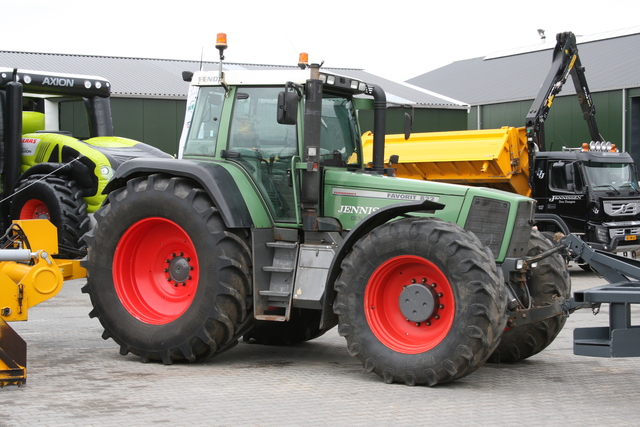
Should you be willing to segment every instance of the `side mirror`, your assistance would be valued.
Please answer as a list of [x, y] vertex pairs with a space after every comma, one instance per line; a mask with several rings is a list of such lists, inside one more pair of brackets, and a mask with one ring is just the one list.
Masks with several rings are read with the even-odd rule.
[[283, 91], [278, 94], [278, 100], [277, 121], [279, 124], [294, 125], [297, 123], [298, 104], [298, 97], [297, 92]]
[[183, 71], [182, 74], [183, 81], [187, 82], [191, 82], [193, 77], [194, 73], [190, 71]]
[[404, 116], [404, 137], [407, 141], [410, 137], [411, 132], [412, 128], [412, 122], [413, 120], [411, 116], [407, 113], [405, 113]]

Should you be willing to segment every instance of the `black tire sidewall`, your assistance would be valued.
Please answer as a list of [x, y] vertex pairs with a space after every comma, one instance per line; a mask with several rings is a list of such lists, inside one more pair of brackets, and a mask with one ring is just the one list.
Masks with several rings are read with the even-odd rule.
[[[532, 356], [542, 351], [553, 342], [566, 323], [566, 317], [560, 314], [553, 317], [536, 322], [510, 328], [504, 332], [501, 342], [489, 359], [491, 363], [514, 363]], [[556, 253], [539, 261], [530, 273], [527, 285], [535, 308], [552, 304], [557, 297], [568, 299], [571, 295], [571, 285], [570, 276], [563, 258], [560, 254]], [[554, 243], [548, 239], [548, 235], [533, 228], [532, 230], [527, 256], [534, 256], [553, 247]]]
[[[206, 222], [193, 208], [189, 201], [175, 196], [171, 191], [157, 191], [147, 189], [126, 197], [109, 207], [110, 211], [99, 224], [101, 230], [95, 239], [100, 243], [91, 248], [89, 269], [93, 286], [92, 301], [94, 305], [102, 314], [101, 320], [106, 329], [112, 331], [117, 342], [117, 337], [134, 347], [143, 350], [156, 351], [160, 348], [177, 347], [190, 337], [197, 333], [209, 317], [210, 308], [220, 291], [219, 284], [218, 269], [210, 266], [220, 250]], [[189, 307], [180, 317], [166, 324], [156, 325], [145, 323], [135, 318], [122, 304], [116, 292], [111, 271], [115, 250], [124, 232], [131, 226], [139, 221], [151, 217], [158, 217], [170, 220], [179, 225], [190, 237], [197, 253], [200, 277], [197, 290]]]
[[48, 207], [51, 222], [58, 225], [62, 223], [63, 217], [61, 204], [56, 195], [54, 188], [46, 181], [36, 180], [23, 183], [29, 186], [27, 190], [16, 193], [12, 198], [11, 211], [11, 217], [14, 219], [20, 219], [21, 212], [24, 206], [31, 200], [38, 200]]
[[[74, 181], [64, 177], [34, 175], [20, 182], [12, 198], [10, 212], [10, 218], [15, 219], [20, 219], [22, 209], [29, 201], [37, 200], [43, 203], [48, 209], [51, 223], [55, 225], [58, 231], [58, 239], [59, 243], [79, 250], [84, 248], [83, 236], [89, 229], [89, 221], [85, 203], [81, 196], [81, 190]], [[77, 254], [59, 247], [59, 256], [73, 258], [78, 256]]]
[[[415, 372], [424, 368], [426, 358], [435, 371], [441, 371], [448, 363], [456, 368], [449, 373], [433, 372], [439, 383], [449, 381], [471, 372], [485, 362], [497, 344], [506, 320], [504, 306], [506, 302], [501, 274], [488, 250], [480, 249], [481, 245], [477, 238], [456, 225], [430, 218], [432, 223], [451, 232], [438, 242], [432, 244], [427, 236], [412, 236], [411, 225], [405, 227], [401, 222], [410, 220], [401, 220], [381, 226], [385, 229], [378, 242], [374, 233], [361, 239], [355, 252], [363, 251], [352, 264], [353, 270], [344, 268], [337, 287], [340, 303], [349, 307], [346, 317], [340, 316], [341, 335], [349, 335], [350, 353], [358, 356], [366, 366], [367, 360], [375, 360], [375, 372], [384, 377], [384, 370], [389, 366], [405, 366], [407, 370]], [[377, 338], [367, 320], [363, 301], [366, 288], [371, 276], [379, 265], [393, 257], [413, 255], [429, 260], [447, 277], [455, 299], [455, 315], [450, 330], [440, 343], [427, 351], [415, 354], [403, 354], [390, 349]], [[485, 319], [482, 329], [485, 336], [480, 339], [469, 336], [469, 326], [476, 326], [478, 318], [471, 311], [471, 307], [480, 300], [482, 304], [491, 305], [492, 319]], [[478, 260], [492, 266], [484, 270], [474, 267], [465, 272], [459, 269], [460, 264], [466, 261], [472, 251]], [[489, 282], [489, 294], [470, 292], [470, 286], [479, 281]], [[469, 249], [448, 254], [446, 248], [461, 242]], [[471, 360], [461, 360], [461, 347], [471, 349]], [[395, 380], [399, 381], [404, 373], [394, 369]], [[432, 232], [434, 227], [426, 227], [427, 232]]]

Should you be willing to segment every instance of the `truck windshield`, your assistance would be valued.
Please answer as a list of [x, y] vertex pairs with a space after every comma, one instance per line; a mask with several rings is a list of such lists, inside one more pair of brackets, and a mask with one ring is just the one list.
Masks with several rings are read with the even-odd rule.
[[595, 189], [599, 187], [605, 187], [617, 189], [626, 187], [637, 189], [638, 185], [634, 170], [631, 164], [625, 163], [595, 163], [591, 162], [584, 165], [585, 172], [590, 185]]

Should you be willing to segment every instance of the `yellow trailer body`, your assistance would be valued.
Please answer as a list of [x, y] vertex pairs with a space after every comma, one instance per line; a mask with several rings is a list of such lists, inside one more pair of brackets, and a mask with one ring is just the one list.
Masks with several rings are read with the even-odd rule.
[[[520, 194], [530, 197], [531, 191], [529, 184], [529, 159], [525, 128], [504, 127], [499, 129], [419, 133], [412, 134], [407, 141], [403, 135], [385, 135], [385, 154], [387, 163], [391, 155], [399, 155], [399, 161], [393, 165], [397, 170], [397, 176], [400, 177], [495, 188]], [[368, 132], [363, 135], [363, 148], [365, 163], [372, 161], [373, 134]]]

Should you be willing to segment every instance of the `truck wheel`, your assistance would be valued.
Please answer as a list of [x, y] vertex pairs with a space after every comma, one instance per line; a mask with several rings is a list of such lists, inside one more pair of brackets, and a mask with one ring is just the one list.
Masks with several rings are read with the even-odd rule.
[[87, 283], [82, 292], [89, 293], [93, 307], [90, 316], [98, 318], [104, 328], [103, 339], [111, 338], [120, 345], [120, 352], [123, 356], [130, 352], [140, 357], [141, 361], [160, 360], [166, 364], [185, 359], [191, 362], [210, 357], [234, 346], [239, 338], [252, 326], [252, 283], [250, 249], [246, 242], [248, 235], [226, 228], [219, 213], [205, 191], [183, 178], [152, 175], [131, 179], [125, 187], [110, 193], [105, 204], [95, 215], [97, 224], [87, 236], [88, 255], [83, 262], [88, 271]]
[[[499, 363], [511, 363], [528, 358], [538, 353], [548, 346], [557, 336], [566, 322], [566, 316], [559, 315], [545, 320], [509, 329], [504, 332], [500, 343], [490, 358], [488, 362]], [[543, 306], [551, 304], [555, 298], [560, 297], [569, 298], [571, 289], [570, 277], [564, 259], [557, 253], [538, 262], [537, 268], [532, 269], [530, 277], [527, 282], [533, 306]], [[533, 229], [529, 245], [528, 255], [536, 255], [552, 247], [553, 243], [537, 230]]]
[[321, 310], [293, 309], [290, 320], [286, 322], [266, 321], [255, 321], [254, 327], [243, 337], [244, 341], [251, 341], [258, 344], [271, 345], [291, 345], [311, 340], [317, 338], [325, 333], [329, 329], [320, 329]]
[[58, 256], [62, 258], [77, 258], [84, 254], [85, 245], [82, 236], [89, 230], [90, 224], [82, 191], [75, 181], [53, 176], [33, 175], [18, 184], [12, 198], [10, 214], [12, 219], [49, 219], [56, 227], [58, 231], [59, 251]]
[[360, 358], [366, 371], [377, 373], [386, 383], [403, 382], [408, 385], [425, 384], [430, 386], [455, 380], [471, 373], [485, 362], [498, 343], [506, 322], [506, 296], [501, 270], [497, 268], [490, 250], [482, 245], [475, 235], [464, 230], [456, 224], [430, 218], [413, 218], [394, 221], [378, 227], [358, 241], [342, 263], [342, 271], [335, 285], [337, 295], [334, 311], [339, 317], [339, 333], [346, 338], [350, 355]]

